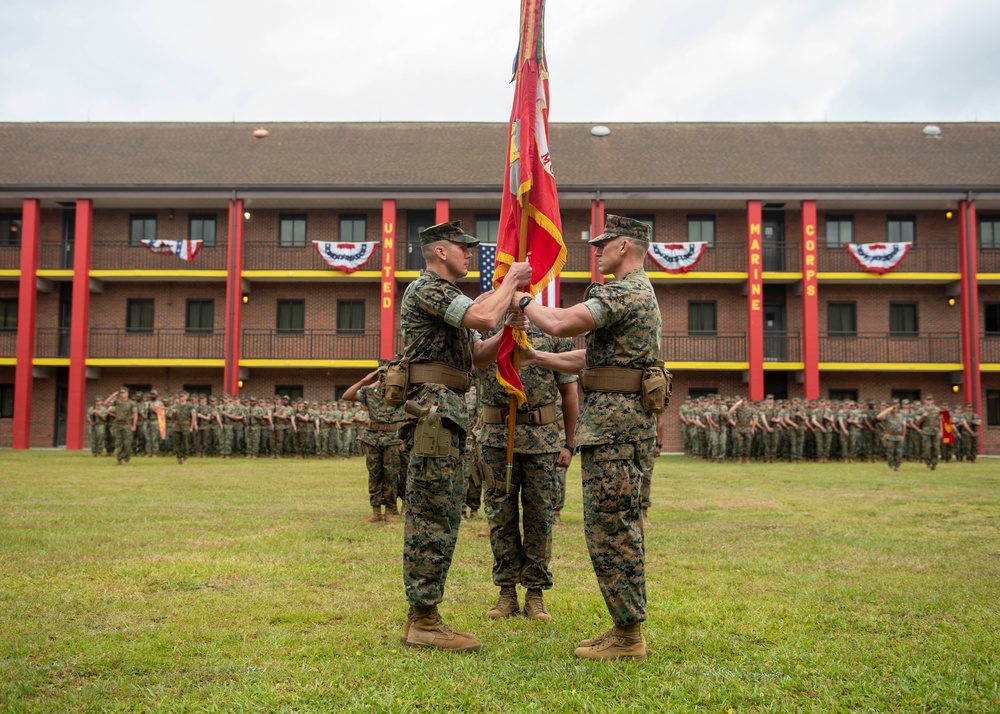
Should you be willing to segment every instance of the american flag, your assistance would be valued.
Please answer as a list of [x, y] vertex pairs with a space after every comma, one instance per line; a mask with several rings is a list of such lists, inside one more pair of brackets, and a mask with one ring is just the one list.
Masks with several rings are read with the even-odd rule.
[[487, 292], [493, 289], [493, 281], [495, 265], [496, 249], [496, 244], [490, 243], [480, 243], [478, 247], [478, 251], [480, 275], [480, 289], [481, 293]]

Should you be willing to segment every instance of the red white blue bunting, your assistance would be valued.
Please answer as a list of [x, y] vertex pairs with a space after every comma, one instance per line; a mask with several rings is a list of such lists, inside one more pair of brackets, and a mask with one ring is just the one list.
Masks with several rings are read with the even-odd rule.
[[375, 255], [378, 242], [358, 242], [346, 243], [326, 241], [313, 241], [314, 246], [330, 267], [347, 273], [351, 273], [361, 269]]
[[655, 264], [665, 271], [671, 273], [685, 273], [695, 267], [704, 253], [707, 242], [685, 242], [683, 243], [651, 243], [648, 250], [649, 257]]
[[203, 240], [176, 240], [154, 239], [144, 239], [140, 241], [148, 250], [154, 253], [163, 254], [171, 254], [180, 259], [186, 261], [193, 261], [197, 255], [202, 245]]
[[881, 243], [859, 244], [850, 243], [845, 246], [854, 260], [863, 270], [882, 274], [894, 270], [908, 254], [912, 244], [908, 243]]

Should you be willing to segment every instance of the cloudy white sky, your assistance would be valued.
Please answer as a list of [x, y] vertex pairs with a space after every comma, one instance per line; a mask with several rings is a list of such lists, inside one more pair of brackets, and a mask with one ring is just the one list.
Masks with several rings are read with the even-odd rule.
[[[517, 43], [519, 0], [90, 0], [1, 0], [0, 5], [0, 121], [506, 121], [511, 105], [510, 66]], [[552, 121], [1000, 121], [1000, 1], [987, 0], [547, 0], [546, 45], [551, 70]]]

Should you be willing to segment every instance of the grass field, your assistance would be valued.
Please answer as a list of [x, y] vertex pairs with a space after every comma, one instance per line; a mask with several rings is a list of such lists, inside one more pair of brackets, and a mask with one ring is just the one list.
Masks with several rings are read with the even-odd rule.
[[650, 620], [644, 628], [651, 656], [645, 662], [587, 663], [571, 657], [578, 640], [603, 632], [610, 624], [584, 549], [578, 466], [570, 470], [566, 525], [556, 529], [552, 563], [556, 584], [546, 597], [552, 624], [519, 618], [495, 622], [483, 616], [495, 600], [488, 540], [475, 537], [482, 522], [463, 523], [442, 611], [449, 623], [475, 633], [485, 647], [474, 655], [406, 649], [397, 643], [405, 608], [400, 574], [402, 525], [363, 524], [369, 514], [363, 461], [192, 461], [182, 468], [168, 459], [137, 459], [127, 468], [82, 454], [2, 451], [0, 455], [0, 707], [5, 711], [635, 712], [979, 712], [1000, 711], [1000, 461], [947, 465], [932, 473], [914, 463], [893, 474], [883, 465], [713, 465], [678, 456], [658, 459], [646, 548]]

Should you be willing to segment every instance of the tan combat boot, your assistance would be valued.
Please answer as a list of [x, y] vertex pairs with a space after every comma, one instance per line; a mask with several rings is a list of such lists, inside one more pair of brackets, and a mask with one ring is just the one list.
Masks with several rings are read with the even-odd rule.
[[583, 640], [579, 643], [578, 647], [582, 648], [591, 647], [603, 641], [615, 633], [616, 627], [612, 626], [608, 631], [596, 637]]
[[542, 589], [528, 589], [525, 600], [524, 609], [525, 615], [529, 618], [544, 621], [552, 621], [552, 616], [546, 611], [544, 603]]
[[497, 619], [511, 617], [519, 613], [520, 609], [518, 603], [516, 591], [516, 587], [512, 586], [508, 587], [501, 587], [499, 599], [494, 607], [488, 611], [487, 616], [492, 619]]
[[373, 507], [373, 513], [369, 518], [364, 521], [367, 523], [377, 523], [383, 521], [383, 516], [380, 507]]
[[436, 604], [429, 606], [413, 606], [409, 621], [409, 627], [406, 631], [407, 637], [405, 642], [406, 646], [422, 648], [437, 648], [455, 652], [474, 652], [480, 649], [481, 645], [472, 634], [456, 631], [443, 622], [437, 610]]
[[641, 508], [641, 517], [642, 525], [645, 526], [651, 525], [651, 522], [648, 517], [648, 508]]
[[399, 514], [395, 505], [387, 506], [383, 518], [383, 520], [388, 523], [395, 523], [397, 518]]
[[561, 518], [561, 510], [553, 510], [553, 525], [565, 525]]
[[642, 635], [640, 623], [634, 623], [627, 626], [615, 628], [594, 644], [577, 648], [574, 653], [576, 657], [585, 659], [596, 660], [631, 659], [644, 660], [647, 655], [645, 641]]

